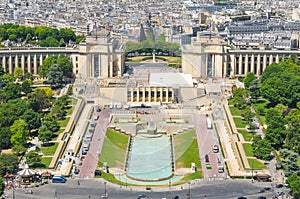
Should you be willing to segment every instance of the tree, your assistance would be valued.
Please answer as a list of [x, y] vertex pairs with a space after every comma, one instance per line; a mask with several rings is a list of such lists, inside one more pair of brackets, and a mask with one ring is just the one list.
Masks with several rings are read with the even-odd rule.
[[19, 120], [15, 120], [13, 124], [10, 128], [11, 133], [12, 131], [11, 142], [13, 146], [20, 145], [24, 145], [26, 143], [28, 135], [28, 124], [23, 120], [21, 119], [17, 119]]
[[300, 198], [300, 176], [297, 175], [297, 173], [292, 173], [294, 174], [290, 175], [286, 181], [286, 182], [289, 186], [292, 192], [294, 197], [296, 198]]
[[32, 73], [28, 72], [26, 72], [24, 76], [26, 80], [34, 81], [32, 80], [34, 80], [33, 77]]
[[0, 175], [3, 176], [7, 173], [12, 174], [16, 173], [16, 172], [18, 168], [18, 157], [14, 154], [1, 154], [0, 157]]
[[300, 173], [300, 172], [299, 168], [297, 164], [297, 160], [298, 154], [291, 150], [286, 151], [289, 153], [285, 154], [281, 153], [284, 151], [280, 150], [280, 154], [283, 158], [284, 156], [283, 166], [285, 175], [288, 176], [292, 175], [294, 172], [299, 173]]
[[56, 88], [60, 86], [61, 86], [63, 79], [63, 72], [61, 68], [56, 64], [52, 65], [49, 69], [48, 78], [47, 82], [52, 85], [51, 86], [51, 87]]
[[49, 96], [48, 98], [46, 91], [42, 89], [36, 89], [35, 92], [29, 94], [28, 97], [28, 101], [30, 106], [34, 111], [38, 112], [42, 112], [43, 109], [49, 108], [51, 104], [50, 103]]
[[10, 143], [11, 136], [11, 132], [9, 128], [10, 127], [1, 127], [0, 130], [0, 152], [3, 149], [7, 149], [11, 147], [11, 141]]
[[59, 42], [59, 46], [61, 47], [65, 47], [66, 45], [62, 37]]
[[44, 60], [44, 61], [43, 65], [38, 68], [39, 75], [43, 76], [41, 77], [46, 77], [48, 75], [49, 69], [51, 66], [57, 63], [57, 58], [54, 56], [50, 56], [48, 57]]
[[32, 91], [32, 87], [31, 89], [32, 82], [28, 80], [24, 80], [21, 87], [23, 93], [24, 92], [26, 94], [33, 92]]
[[38, 129], [41, 125], [41, 114], [40, 114], [37, 112], [36, 112], [29, 108], [29, 110], [28, 108], [20, 118], [21, 119], [23, 119], [28, 125], [28, 129], [31, 130]]
[[19, 156], [24, 154], [26, 152], [26, 148], [22, 145], [16, 145], [12, 147], [12, 151], [17, 155]]
[[6, 73], [2, 75], [2, 80], [3, 86], [4, 86], [9, 83], [13, 83], [15, 80], [15, 78], [12, 74]]
[[59, 127], [57, 120], [57, 118], [51, 113], [48, 114], [44, 117], [42, 122], [42, 126], [46, 126], [47, 128], [53, 132], [57, 131], [58, 129], [58, 125]]
[[253, 118], [255, 115], [251, 110], [249, 106], [247, 106], [242, 112], [242, 116], [243, 116], [245, 121], [249, 124], [251, 124], [253, 120]]
[[47, 126], [41, 126], [39, 129], [38, 135], [38, 139], [44, 143], [48, 144], [49, 142], [50, 141], [51, 141], [53, 133]]
[[273, 150], [270, 143], [269, 144], [268, 140], [263, 139], [258, 135], [259, 136], [255, 136], [253, 142], [252, 141], [253, 152], [255, 156], [256, 157], [260, 159], [266, 160], [270, 158], [272, 150]]
[[284, 119], [286, 124], [286, 135], [285, 146], [289, 149], [295, 150], [298, 153], [300, 153], [300, 144], [299, 146], [300, 140], [300, 110], [295, 108], [296, 109], [292, 109]]
[[23, 75], [23, 71], [24, 72], [22, 68], [18, 67], [17, 66], [14, 70], [14, 77], [17, 79], [22, 79]]
[[3, 180], [1, 176], [0, 177], [0, 195], [1, 197], [4, 191], [5, 185]]
[[292, 59], [290, 59], [279, 62], [278, 64], [272, 64], [266, 68], [262, 75], [261, 80], [262, 85], [260, 89], [263, 96], [270, 101], [273, 106], [275, 106], [280, 103], [281, 103], [292, 108], [296, 107], [296, 103], [300, 101], [300, 86], [298, 82], [300, 81], [300, 73], [299, 66], [294, 63]]
[[38, 155], [38, 153], [34, 151], [31, 151], [27, 153], [26, 158], [26, 162], [29, 166], [34, 167], [41, 165], [42, 157]]
[[72, 68], [72, 64], [69, 58], [70, 57], [68, 57], [64, 55], [60, 55], [57, 60], [57, 63], [58, 65], [61, 69], [63, 73], [65, 79], [66, 78], [71, 78], [73, 77]]
[[249, 88], [250, 94], [253, 99], [257, 99], [259, 98], [261, 94], [260, 95], [260, 90], [261, 86], [260, 81], [259, 79], [254, 79], [251, 84]]
[[248, 91], [245, 89], [241, 88], [238, 88], [233, 91], [233, 101], [234, 105], [240, 109], [243, 109], [245, 107], [249, 100], [249, 91]]
[[9, 83], [6, 84], [4, 88], [4, 94], [6, 101], [13, 99], [20, 98], [21, 96], [21, 85], [19, 84], [9, 82]]
[[284, 111], [285, 113], [287, 107], [281, 104], [280, 104], [276, 106], [276, 107], [268, 109], [266, 113], [266, 120], [267, 126], [266, 135], [266, 139], [269, 140], [272, 145], [277, 149], [278, 149], [283, 145], [286, 135], [285, 130]]
[[66, 110], [64, 108], [63, 104], [55, 103], [52, 108], [52, 114], [54, 115], [59, 119], [63, 119], [66, 114]]

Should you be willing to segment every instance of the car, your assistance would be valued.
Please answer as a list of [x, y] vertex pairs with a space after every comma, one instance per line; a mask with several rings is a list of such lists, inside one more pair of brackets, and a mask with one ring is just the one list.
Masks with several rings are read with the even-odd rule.
[[207, 153], [205, 156], [205, 162], [209, 162], [209, 158]]
[[33, 194], [33, 191], [31, 190], [25, 190], [25, 194]]
[[260, 196], [256, 199], [268, 199], [264, 196]]
[[236, 199], [247, 199], [247, 197], [241, 196]]
[[78, 175], [80, 171], [80, 169], [76, 168], [74, 172], [74, 174]]
[[95, 174], [94, 172], [95, 176], [101, 176], [102, 175], [102, 171], [100, 170], [95, 170]]
[[261, 189], [257, 192], [260, 193], [266, 192], [265, 191], [265, 189]]
[[146, 194], [142, 193], [143, 194], [139, 194], [137, 198], [137, 199], [146, 198], [147, 197]]
[[283, 186], [283, 184], [276, 184], [276, 186], [274, 187], [278, 188], [282, 188]]
[[176, 195], [171, 199], [179, 199], [179, 197], [180, 196]]
[[87, 151], [86, 150], [82, 150], [82, 155], [86, 155], [87, 153]]
[[219, 151], [219, 146], [215, 144], [213, 147], [213, 151], [214, 153], [218, 153]]
[[264, 190], [270, 190], [272, 188], [268, 187], [264, 187]]
[[285, 194], [284, 192], [276, 192], [276, 196], [281, 196]]

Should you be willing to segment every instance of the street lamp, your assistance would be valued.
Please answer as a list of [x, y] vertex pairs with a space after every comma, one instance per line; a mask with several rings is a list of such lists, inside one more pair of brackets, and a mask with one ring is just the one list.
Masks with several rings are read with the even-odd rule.
[[104, 195], [105, 199], [109, 198], [107, 197], [106, 184], [108, 182], [104, 182]]
[[190, 182], [188, 182], [189, 187], [188, 192], [188, 199], [191, 199], [190, 184]]

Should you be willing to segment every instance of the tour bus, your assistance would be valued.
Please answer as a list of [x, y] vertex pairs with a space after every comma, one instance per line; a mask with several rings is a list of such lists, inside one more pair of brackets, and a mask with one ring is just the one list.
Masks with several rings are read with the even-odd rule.
[[63, 176], [53, 176], [52, 181], [52, 183], [66, 183], [67, 179]]

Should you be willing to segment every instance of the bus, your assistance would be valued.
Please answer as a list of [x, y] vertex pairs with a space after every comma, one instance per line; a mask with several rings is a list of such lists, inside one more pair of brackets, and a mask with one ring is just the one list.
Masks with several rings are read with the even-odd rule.
[[66, 183], [67, 179], [63, 176], [53, 176], [52, 181], [52, 183]]
[[206, 117], [207, 122], [206, 120], [207, 128], [208, 129], [212, 129], [213, 127], [212, 126], [212, 122], [210, 118], [211, 117]]

